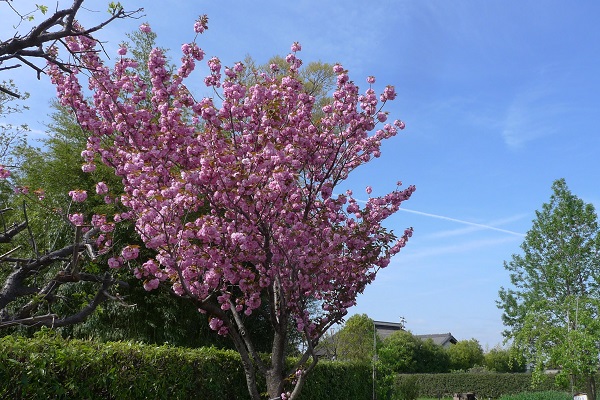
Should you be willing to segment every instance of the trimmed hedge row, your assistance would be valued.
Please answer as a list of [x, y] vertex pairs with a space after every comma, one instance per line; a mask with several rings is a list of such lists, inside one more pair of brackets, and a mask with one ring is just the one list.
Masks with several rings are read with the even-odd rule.
[[[239, 355], [235, 351], [210, 348], [193, 349], [145, 345], [127, 342], [113, 342], [105, 343], [77, 340], [66, 340], [51, 334], [41, 334], [32, 339], [9, 336], [0, 338], [0, 398], [23, 399], [154, 399], [248, 399], [246, 383]], [[399, 374], [391, 386], [399, 389], [405, 379], [416, 379], [420, 396], [436, 397], [461, 392], [476, 392], [480, 398], [497, 398], [503, 395], [531, 391], [531, 374], [505, 373]], [[372, 372], [371, 365], [321, 361], [307, 380], [301, 396], [303, 400], [340, 399], [366, 399], [372, 396]], [[553, 376], [547, 376], [535, 391], [556, 390]], [[391, 395], [386, 377], [380, 376], [378, 391], [384, 397]]]
[[232, 351], [220, 351], [213, 348], [188, 349], [148, 346], [132, 343], [117, 342], [111, 343], [98, 343], [75, 340], [67, 341], [57, 337], [49, 337], [29, 339], [7, 336], [0, 340], [0, 398], [25, 399], [147, 399], [184, 399], [188, 398], [207, 399], [248, 399], [243, 370], [238, 355]]
[[457, 372], [458, 373], [397, 375], [395, 386], [401, 385], [403, 381], [412, 377], [416, 377], [420, 396], [438, 397], [439, 395], [446, 396], [456, 393], [475, 392], [479, 398], [498, 398], [503, 395], [535, 391], [548, 391], [557, 390], [553, 375], [547, 375], [543, 381], [533, 389], [531, 383], [531, 374], [525, 373], [479, 373]]
[[[67, 340], [51, 335], [41, 335], [32, 339], [8, 336], [0, 338], [0, 398], [23, 399], [180, 399], [249, 399], [246, 383], [239, 355], [235, 352], [210, 348], [193, 349], [146, 345], [124, 342], [101, 343], [77, 340]], [[322, 362], [317, 365], [302, 391], [302, 398], [307, 400], [369, 398], [371, 391], [371, 371], [363, 365]]]

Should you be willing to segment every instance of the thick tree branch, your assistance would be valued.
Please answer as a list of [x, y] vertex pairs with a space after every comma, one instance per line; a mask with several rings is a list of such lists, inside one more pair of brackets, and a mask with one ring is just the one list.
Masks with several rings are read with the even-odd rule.
[[[11, 38], [0, 42], [0, 65], [7, 61], [18, 60], [36, 71], [39, 80], [44, 69], [37, 66], [31, 61], [25, 58], [41, 59], [55, 63], [63, 69], [67, 69], [67, 64], [53, 56], [44, 46], [53, 44], [67, 37], [88, 36], [100, 30], [113, 21], [117, 19], [133, 18], [144, 10], [142, 8], [132, 11], [125, 11], [122, 7], [118, 7], [113, 10], [109, 18], [90, 28], [86, 29], [80, 28], [76, 22], [77, 13], [79, 12], [84, 0], [74, 0], [69, 8], [56, 11], [45, 20], [31, 29], [29, 33], [23, 36], [16, 34]], [[20, 97], [17, 93], [11, 91], [5, 87], [0, 86], [0, 91], [14, 97]], [[0, 71], [21, 67], [21, 63], [1, 67]]]
[[[6, 278], [3, 285], [0, 289], [0, 328], [18, 325], [58, 327], [81, 322], [93, 312], [99, 304], [108, 299], [117, 298], [108, 292], [114, 285], [127, 286], [125, 282], [115, 279], [108, 272], [101, 274], [93, 274], [79, 271], [77, 264], [82, 258], [84, 253], [93, 242], [93, 238], [99, 231], [94, 227], [83, 234], [81, 229], [77, 229], [74, 243], [43, 255], [37, 255], [33, 258], [25, 258], [9, 257], [20, 248], [9, 250], [0, 257], [0, 263], [13, 263], [13, 270]], [[100, 285], [93, 299], [85, 306], [66, 315], [57, 315], [51, 312], [49, 307], [44, 315], [37, 315], [42, 305], [50, 305], [64, 298], [57, 294], [60, 286], [73, 283], [89, 282]], [[7, 244], [20, 232], [27, 229], [27, 221], [14, 225], [0, 236], [0, 240]], [[36, 276], [36, 280], [45, 275], [57, 262], [64, 265], [41, 285], [31, 281], [31, 277]], [[29, 300], [23, 305], [15, 306], [24, 300]]]

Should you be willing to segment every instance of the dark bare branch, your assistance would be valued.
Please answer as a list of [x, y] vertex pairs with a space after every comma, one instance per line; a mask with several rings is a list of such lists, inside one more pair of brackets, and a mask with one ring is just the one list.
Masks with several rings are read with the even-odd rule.
[[[127, 283], [116, 279], [109, 273], [94, 274], [80, 271], [77, 265], [87, 253], [94, 257], [93, 251], [89, 253], [89, 249], [93, 244], [95, 235], [99, 232], [95, 227], [84, 233], [80, 227], [76, 231], [74, 243], [43, 255], [36, 255], [32, 258], [12, 257], [10, 256], [20, 248], [13, 249], [0, 256], [0, 263], [13, 263], [13, 268], [4, 281], [0, 291], [0, 328], [18, 325], [59, 327], [80, 322], [92, 313], [101, 302], [108, 300], [118, 300], [118, 296], [111, 295], [109, 291], [114, 286], [128, 287]], [[49, 311], [53, 304], [65, 298], [58, 291], [62, 285], [78, 284], [82, 282], [87, 282], [99, 285], [95, 297], [85, 307], [78, 309], [66, 315], [57, 315]], [[0, 237], [6, 243], [10, 242], [19, 232], [27, 229], [27, 221], [14, 226], [4, 232]], [[48, 277], [48, 272], [57, 265], [62, 265], [57, 271]], [[39, 284], [37, 283], [43, 276], [47, 277]], [[30, 240], [30, 244], [34, 246], [35, 241]], [[44, 315], [36, 315], [43, 311]]]
[[[23, 36], [17, 34], [5, 41], [0, 40], [0, 65], [7, 61], [18, 60], [36, 71], [39, 80], [44, 70], [29, 60], [46, 60], [56, 64], [63, 69], [68, 69], [67, 64], [56, 57], [43, 46], [50, 46], [68, 37], [85, 36], [92, 38], [92, 34], [100, 30], [110, 23], [117, 19], [137, 18], [144, 8], [133, 11], [126, 11], [121, 7], [115, 8], [107, 19], [92, 27], [87, 29], [80, 27], [76, 22], [77, 14], [80, 10], [84, 0], [74, 0], [69, 8], [56, 11], [46, 19], [36, 26], [32, 28], [30, 32]], [[18, 94], [0, 85], [0, 91], [14, 97], [19, 97]], [[23, 65], [19, 63], [0, 67], [0, 71], [17, 68]]]

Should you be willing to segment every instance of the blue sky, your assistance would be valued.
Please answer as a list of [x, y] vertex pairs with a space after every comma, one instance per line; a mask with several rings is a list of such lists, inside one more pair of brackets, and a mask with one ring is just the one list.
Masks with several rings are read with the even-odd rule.
[[[403, 210], [389, 220], [388, 226], [399, 232], [412, 225], [416, 232], [407, 246], [366, 290], [351, 313], [366, 313], [373, 319], [396, 322], [404, 316], [407, 328], [417, 334], [451, 332], [458, 340], [476, 338], [486, 348], [502, 342], [501, 312], [495, 305], [499, 288], [510, 281], [502, 263], [518, 251], [537, 209], [550, 198], [552, 181], [564, 177], [572, 192], [599, 208], [600, 204], [599, 167], [600, 127], [600, 3], [593, 1], [403, 1], [253, 1], [121, 1], [127, 9], [146, 8], [142, 20], [117, 21], [98, 34], [110, 54], [116, 55], [116, 45], [142, 22], [148, 21], [158, 35], [159, 45], [175, 50], [193, 38], [192, 24], [199, 14], [209, 14], [209, 29], [198, 41], [209, 56], [219, 56], [226, 66], [249, 55], [261, 63], [273, 55], [285, 55], [294, 41], [301, 42], [303, 61], [341, 62], [350, 71], [351, 78], [366, 88], [365, 77], [375, 75], [376, 89], [395, 84], [399, 97], [387, 107], [392, 118], [404, 119], [408, 128], [382, 147], [382, 157], [358, 170], [341, 189], [354, 189], [355, 195], [371, 184], [375, 195], [391, 191], [399, 179], [418, 188]], [[26, 121], [34, 130], [33, 137], [43, 133], [53, 89], [47, 82], [37, 82], [31, 70], [9, 72], [21, 88], [31, 92], [30, 112], [9, 118], [11, 123]], [[102, 13], [83, 12], [84, 23], [104, 17], [105, 3], [86, 1], [87, 6]], [[13, 33], [9, 24], [0, 24], [0, 37], [5, 38]], [[199, 70], [197, 84], [189, 83], [201, 95], [203, 72]], [[0, 6], [1, 19], [12, 17], [5, 6]]]

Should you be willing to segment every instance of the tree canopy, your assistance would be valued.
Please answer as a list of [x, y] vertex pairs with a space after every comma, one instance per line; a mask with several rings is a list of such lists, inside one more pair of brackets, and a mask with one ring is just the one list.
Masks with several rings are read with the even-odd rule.
[[448, 372], [449, 368], [449, 357], [447, 351], [441, 346], [434, 343], [431, 339], [423, 340], [407, 331], [400, 330], [392, 333], [391, 335], [384, 339], [378, 353], [379, 360], [386, 373], [437, 373]]
[[469, 340], [461, 340], [447, 349], [450, 360], [451, 369], [456, 370], [462, 370], [466, 371], [475, 366], [479, 366], [483, 365], [484, 359], [484, 354], [480, 344], [476, 339], [471, 339]]
[[[378, 96], [370, 86], [362, 96], [342, 65], [332, 67], [338, 79], [331, 103], [321, 107], [322, 116], [315, 117], [315, 97], [305, 92], [298, 76], [300, 44], [294, 43], [286, 60], [290, 69], [281, 75], [274, 64], [271, 74], [260, 74], [250, 86], [244, 79], [242, 64], [224, 68], [216, 56], [208, 60], [209, 75], [203, 81], [215, 91], [215, 98], [194, 99], [183, 83], [205, 54], [194, 41], [183, 46], [182, 64], [175, 72], [166, 68], [166, 59], [159, 49], [152, 50], [149, 61], [151, 80], [150, 99], [145, 81], [134, 72], [138, 63], [126, 57], [127, 49], [122, 47], [114, 69], [106, 68], [91, 39], [81, 36], [67, 39], [68, 48], [81, 50], [83, 67], [91, 74], [90, 89], [94, 92], [93, 101], [83, 96], [77, 68], [67, 73], [54, 64], [50, 70], [63, 105], [74, 108], [79, 124], [91, 133], [84, 155], [84, 171], [93, 172], [99, 163], [109, 165], [122, 180], [122, 190], [99, 182], [96, 188], [111, 203], [117, 200], [128, 210], [109, 220], [105, 216], [73, 214], [68, 217], [77, 227], [88, 220], [102, 231], [98, 245], [114, 254], [108, 262], [113, 267], [135, 264], [141, 250], [135, 245], [124, 246], [119, 253], [107, 243], [115, 225], [130, 219], [147, 248], [155, 253], [133, 270], [148, 291], [167, 284], [178, 296], [190, 299], [198, 309], [209, 314], [211, 328], [232, 339], [241, 356], [251, 396], [258, 400], [257, 373], [265, 377], [269, 396], [295, 398], [318, 359], [313, 351], [321, 336], [347, 313], [359, 294], [403, 247], [413, 231], [408, 229], [398, 236], [381, 225], [415, 191], [413, 186], [378, 197], [370, 197], [365, 206], [359, 206], [351, 191], [339, 195], [337, 189], [353, 170], [380, 154], [380, 144], [405, 126], [401, 121], [386, 123], [387, 115], [381, 107], [397, 96], [391, 85]], [[267, 304], [274, 335], [269, 363], [256, 350], [251, 336], [244, 323], [243, 315], [255, 314], [263, 302]], [[291, 322], [303, 336], [306, 349], [292, 370], [284, 370], [285, 342]], [[310, 314], [307, 305], [316, 298], [320, 304], [319, 314]], [[207, 17], [201, 17], [194, 27], [198, 34], [206, 30]], [[70, 193], [75, 202], [86, 201], [87, 194], [81, 190]], [[292, 377], [291, 391], [284, 392]], [[145, 23], [142, 32], [152, 31]]]
[[551, 200], [542, 206], [541, 210], [536, 212], [536, 217], [521, 246], [522, 254], [513, 255], [511, 261], [503, 263], [510, 273], [511, 287], [500, 289], [498, 306], [503, 310], [503, 321], [506, 327], [504, 334], [535, 368], [534, 372], [539, 375], [548, 367], [557, 367], [561, 369], [560, 378], [586, 378], [588, 383], [588, 395], [595, 395], [594, 376], [598, 369], [598, 358], [600, 354], [600, 285], [600, 234], [596, 215], [593, 205], [586, 203], [570, 192], [563, 178], [553, 182]]
[[365, 362], [369, 363], [373, 361], [374, 352], [380, 339], [375, 333], [374, 321], [365, 314], [356, 314], [349, 318], [341, 329], [336, 334], [336, 350], [335, 355], [337, 360], [344, 361]]

